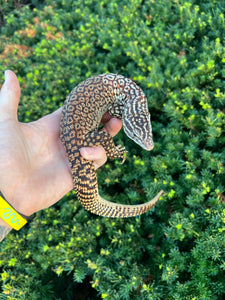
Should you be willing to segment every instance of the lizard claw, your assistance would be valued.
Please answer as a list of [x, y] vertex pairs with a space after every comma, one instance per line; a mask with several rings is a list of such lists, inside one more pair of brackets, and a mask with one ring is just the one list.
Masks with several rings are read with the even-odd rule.
[[122, 158], [122, 162], [119, 164], [123, 164], [125, 162], [126, 158], [124, 155], [124, 154], [128, 153], [128, 151], [124, 149], [126, 148], [120, 145], [119, 145], [115, 147], [115, 149], [116, 147], [117, 157]]

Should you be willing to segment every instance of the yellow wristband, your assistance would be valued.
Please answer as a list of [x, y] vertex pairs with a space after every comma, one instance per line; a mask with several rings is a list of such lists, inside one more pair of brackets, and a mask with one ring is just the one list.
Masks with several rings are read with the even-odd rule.
[[0, 194], [0, 218], [2, 219], [9, 225], [14, 229], [17, 230], [21, 229], [27, 222], [27, 220], [18, 213]]

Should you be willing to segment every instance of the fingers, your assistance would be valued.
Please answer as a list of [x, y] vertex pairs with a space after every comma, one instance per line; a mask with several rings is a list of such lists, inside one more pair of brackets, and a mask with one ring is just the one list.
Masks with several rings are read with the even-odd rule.
[[51, 134], [52, 135], [57, 138], [59, 137], [60, 129], [60, 124], [61, 114], [62, 108], [60, 108], [58, 109], [52, 113], [47, 115], [36, 121], [34, 123], [38, 124], [43, 124], [46, 128]]
[[104, 124], [109, 121], [112, 117], [107, 111], [105, 114], [104, 112], [104, 116], [103, 114], [101, 121], [101, 124]]
[[[101, 166], [106, 162], [107, 158], [104, 148], [102, 146], [99, 146], [95, 147], [89, 147], [81, 148], [80, 151], [81, 154], [85, 159], [93, 161], [95, 169], [99, 168]], [[50, 130], [52, 135], [54, 134], [55, 138], [59, 136], [60, 126], [60, 121], [62, 108], [59, 108], [59, 109], [52, 113], [44, 117], [40, 120], [35, 122], [38, 122], [40, 121], [45, 123], [46, 127]], [[115, 136], [118, 133], [122, 126], [122, 121], [116, 118], [108, 117], [109, 118], [105, 119], [104, 124], [106, 121], [106, 123], [102, 130], [108, 132], [111, 136]]]
[[111, 136], [115, 136], [120, 130], [122, 127], [122, 121], [119, 119], [115, 118], [111, 118], [105, 125], [102, 130], [108, 132]]
[[60, 108], [56, 110], [56, 111], [51, 114], [51, 116], [53, 120], [54, 121], [59, 124], [60, 122], [61, 117], [62, 107], [60, 107]]
[[[104, 148], [101, 146], [97, 146], [99, 147], [89, 147], [81, 148], [80, 151], [81, 155], [86, 159], [88, 160], [92, 160], [94, 163], [95, 169], [99, 168], [101, 166], [106, 162], [107, 158]], [[108, 132], [111, 136], [115, 136], [118, 133], [122, 126], [122, 121], [116, 118], [111, 118], [105, 125], [103, 129], [101, 130]]]
[[61, 117], [62, 107], [58, 109], [54, 112], [47, 116], [49, 121], [50, 129], [51, 127], [53, 132], [54, 130], [55, 135], [58, 136], [59, 136], [60, 132], [60, 123]]
[[101, 166], [106, 162], [107, 158], [104, 148], [102, 146], [99, 146], [95, 147], [89, 147], [81, 148], [80, 151], [81, 155], [86, 159], [88, 160], [92, 160], [94, 163], [95, 169], [99, 168]]
[[[54, 128], [54, 130], [57, 135], [59, 135], [60, 127], [60, 121], [61, 117], [62, 107], [61, 107], [54, 112], [42, 118], [42, 120], [43, 120], [47, 121], [49, 129], [50, 128]], [[105, 113], [106, 118], [104, 120], [106, 121], [107, 119], [107, 122], [103, 128], [102, 130], [108, 132], [111, 136], [115, 136], [120, 130], [122, 126], [122, 122], [121, 120], [116, 118], [112, 118], [111, 116], [106, 116], [106, 114]]]
[[20, 97], [21, 92], [20, 91], [20, 87], [19, 82], [15, 73], [9, 70], [8, 70], [6, 71], [5, 72], [5, 81], [1, 89], [0, 94], [0, 120], [13, 119], [17, 120], [17, 115], [18, 105]]
[[43, 117], [44, 118], [41, 118], [46, 120], [47, 118], [48, 122], [49, 122], [54, 126], [58, 127], [59, 130], [61, 115], [62, 107], [58, 109], [52, 113], [49, 114]]
[[[92, 160], [94, 163], [95, 169], [99, 168], [101, 166], [106, 162], [107, 158], [104, 148], [101, 146], [97, 146], [99, 147], [88, 147], [82, 148], [81, 147], [80, 152], [83, 157], [88, 160]], [[59, 109], [37, 121], [35, 122], [44, 122], [46, 126], [51, 132], [55, 136], [59, 137], [60, 125], [60, 121], [62, 108], [59, 108]], [[110, 117], [104, 120], [108, 122], [106, 123], [102, 130], [108, 132], [111, 136], [115, 136], [120, 130], [122, 126], [122, 121], [116, 118], [115, 118]]]

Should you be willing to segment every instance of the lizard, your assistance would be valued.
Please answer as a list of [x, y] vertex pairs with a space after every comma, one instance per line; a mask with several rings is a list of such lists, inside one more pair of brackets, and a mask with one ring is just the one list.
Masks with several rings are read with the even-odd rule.
[[69, 161], [73, 179], [74, 189], [78, 199], [83, 207], [87, 210], [93, 213], [101, 216], [122, 218], [136, 216], [145, 213], [153, 207], [164, 192], [162, 190], [151, 200], [143, 204], [135, 205], [125, 205], [107, 201], [100, 196], [98, 190], [97, 175], [92, 161], [89, 161], [83, 158], [80, 153], [80, 148], [102, 145], [106, 152], [107, 157], [112, 159], [117, 158], [122, 158], [122, 164], [125, 160], [126, 149], [120, 145], [115, 146], [114, 142], [110, 134], [104, 131], [98, 130], [103, 115], [107, 112], [112, 116], [122, 119], [123, 128], [127, 136], [143, 148], [149, 151], [154, 147], [152, 136], [152, 131], [148, 107], [147, 100], [143, 91], [135, 82], [128, 78], [121, 75], [109, 73], [92, 76], [79, 84], [70, 92], [63, 105], [60, 123], [60, 138], [65, 149]]

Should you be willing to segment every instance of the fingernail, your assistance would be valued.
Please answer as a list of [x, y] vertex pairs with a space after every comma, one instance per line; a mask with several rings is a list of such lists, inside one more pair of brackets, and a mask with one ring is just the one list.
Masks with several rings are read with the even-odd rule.
[[4, 73], [5, 81], [6, 82], [9, 80], [10, 76], [8, 71], [7, 69]]
[[86, 156], [87, 154], [88, 156], [93, 154], [94, 151], [93, 148], [89, 147], [84, 147], [80, 149], [82, 155]]

